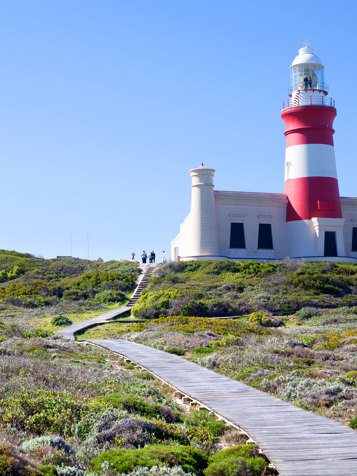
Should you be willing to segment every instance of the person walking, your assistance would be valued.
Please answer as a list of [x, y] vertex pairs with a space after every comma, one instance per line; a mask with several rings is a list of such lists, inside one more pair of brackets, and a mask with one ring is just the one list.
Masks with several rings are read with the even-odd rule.
[[155, 263], [155, 261], [156, 255], [154, 251], [152, 251], [150, 255], [150, 263]]
[[165, 264], [167, 263], [167, 259], [165, 251], [165, 249], [162, 253], [162, 263]]
[[135, 252], [133, 252], [131, 253], [132, 259], [132, 261], [135, 261]]
[[144, 264], [146, 263], [147, 258], [147, 254], [144, 249], [141, 255], [143, 265]]

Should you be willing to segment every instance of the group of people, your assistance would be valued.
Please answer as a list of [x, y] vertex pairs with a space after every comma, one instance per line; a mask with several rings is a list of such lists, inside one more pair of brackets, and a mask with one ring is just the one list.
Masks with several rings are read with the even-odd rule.
[[305, 76], [303, 80], [304, 82], [304, 89], [312, 89], [312, 80], [311, 76]]
[[[149, 263], [155, 263], [156, 257], [156, 255], [154, 251], [151, 251], [150, 255], [148, 257], [148, 255], [144, 249], [141, 255], [142, 262], [143, 264], [147, 263], [147, 259], [149, 259]], [[163, 264], [167, 263], [167, 260], [166, 253], [164, 250], [162, 253], [162, 262]], [[135, 261], [135, 252], [132, 252], [132, 260]]]

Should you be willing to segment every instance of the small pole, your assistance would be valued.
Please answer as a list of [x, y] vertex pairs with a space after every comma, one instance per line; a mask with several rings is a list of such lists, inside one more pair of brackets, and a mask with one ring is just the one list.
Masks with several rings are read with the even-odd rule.
[[87, 229], [87, 258], [89, 261], [89, 233]]

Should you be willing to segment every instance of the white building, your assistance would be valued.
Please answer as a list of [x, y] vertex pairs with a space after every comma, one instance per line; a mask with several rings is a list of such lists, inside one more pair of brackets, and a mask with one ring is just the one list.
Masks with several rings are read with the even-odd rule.
[[192, 186], [191, 211], [180, 227], [180, 233], [172, 242], [172, 260], [233, 259], [279, 260], [286, 258], [302, 259], [352, 261], [357, 260], [357, 198], [346, 198], [339, 195], [333, 140], [334, 131], [332, 127], [336, 112], [334, 101], [328, 95], [328, 88], [324, 81], [324, 66], [311, 48], [305, 47], [300, 49], [290, 68], [291, 74], [291, 94], [281, 114], [286, 126], [285, 182], [283, 194], [218, 191], [214, 190], [213, 178], [215, 170], [203, 166], [191, 170]]

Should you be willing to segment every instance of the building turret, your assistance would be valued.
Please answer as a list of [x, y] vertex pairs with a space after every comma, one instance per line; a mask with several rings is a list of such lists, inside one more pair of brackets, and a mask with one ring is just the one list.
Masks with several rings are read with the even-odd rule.
[[192, 181], [192, 188], [190, 220], [190, 226], [191, 236], [189, 250], [187, 250], [191, 256], [198, 256], [202, 257], [206, 256], [211, 258], [219, 256], [219, 250], [216, 215], [216, 207], [215, 203], [213, 179], [215, 170], [203, 166], [203, 163], [201, 167], [190, 170]]
[[324, 80], [324, 66], [311, 47], [302, 47], [290, 67], [291, 75], [291, 87], [290, 96], [281, 114], [286, 126], [285, 134], [286, 138], [285, 172], [284, 192], [288, 199], [286, 216], [287, 228], [288, 255], [292, 257], [333, 256], [344, 256], [343, 228], [344, 222], [342, 217], [335, 159], [333, 137], [334, 132], [333, 123], [336, 113], [334, 101], [328, 97], [328, 87]]

